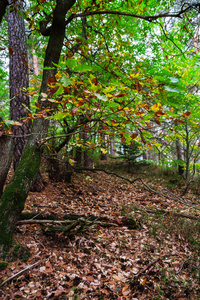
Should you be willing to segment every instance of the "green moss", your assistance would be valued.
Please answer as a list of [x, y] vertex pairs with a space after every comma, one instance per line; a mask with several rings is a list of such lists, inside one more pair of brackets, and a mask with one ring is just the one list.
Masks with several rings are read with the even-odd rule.
[[41, 156], [40, 150], [35, 146], [29, 146], [27, 147], [18, 167], [11, 181], [7, 186], [1, 198], [0, 207], [0, 255], [8, 251], [12, 242], [13, 233], [15, 228], [16, 223], [20, 217], [21, 211], [23, 210], [28, 193], [37, 174], [39, 169]]
[[131, 216], [129, 218], [125, 218], [123, 221], [123, 224], [129, 228], [127, 229], [137, 229], [139, 227], [135, 219]]
[[24, 262], [28, 262], [27, 261], [30, 257], [31, 255], [29, 251], [23, 246], [18, 243], [14, 246], [14, 247], [12, 251], [10, 252], [9, 259], [12, 260], [16, 260], [18, 259]]
[[0, 261], [0, 271], [6, 269], [7, 265], [8, 265], [8, 263], [3, 261]]

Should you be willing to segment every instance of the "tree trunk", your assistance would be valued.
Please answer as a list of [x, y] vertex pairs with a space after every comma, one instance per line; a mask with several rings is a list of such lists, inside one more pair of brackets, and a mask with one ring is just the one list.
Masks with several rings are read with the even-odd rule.
[[1, 137], [0, 135], [0, 199], [2, 194], [5, 180], [6, 180], [7, 174], [9, 170], [11, 164], [12, 158], [12, 149], [13, 143], [11, 136], [2, 135]]
[[[180, 161], [182, 161], [182, 157], [181, 148], [180, 141], [176, 140], [176, 147], [177, 159]], [[184, 169], [182, 165], [178, 164], [178, 173], [179, 175], [183, 175], [184, 171]]]
[[[11, 4], [7, 12], [8, 29], [9, 39], [9, 71], [10, 100], [11, 98], [10, 107], [10, 111], [11, 119], [17, 121], [21, 121], [28, 116], [28, 111], [25, 107], [29, 108], [29, 98], [27, 95], [27, 89], [29, 85], [28, 64], [27, 46], [25, 28], [24, 21], [23, 17], [19, 13], [19, 9], [22, 13], [22, 7], [23, 3], [21, 0], [13, 2], [9, 1]], [[30, 132], [30, 128], [31, 124], [29, 120], [29, 122], [25, 122], [22, 126], [14, 126], [12, 130], [15, 136], [14, 139], [14, 161], [13, 165], [15, 170], [17, 168]]]
[[[24, 207], [27, 196], [37, 174], [39, 170], [41, 158], [42, 150], [40, 146], [40, 141], [46, 137], [49, 121], [43, 118], [38, 118], [33, 122], [32, 134], [28, 141], [23, 155], [13, 178], [6, 188], [1, 198], [0, 205], [0, 255], [4, 256], [11, 246], [14, 229], [17, 222]], [[53, 15], [53, 21], [50, 33], [50, 37], [46, 51], [45, 58], [44, 67], [48, 67], [43, 72], [43, 76], [40, 94], [45, 93], [51, 95], [48, 85], [48, 78], [52, 78], [56, 73], [55, 64], [58, 64], [62, 47], [65, 34], [65, 17], [67, 12], [74, 4], [76, 0], [58, 0]], [[41, 103], [41, 97], [39, 97], [38, 102], [43, 106], [50, 106], [50, 102], [47, 100]]]

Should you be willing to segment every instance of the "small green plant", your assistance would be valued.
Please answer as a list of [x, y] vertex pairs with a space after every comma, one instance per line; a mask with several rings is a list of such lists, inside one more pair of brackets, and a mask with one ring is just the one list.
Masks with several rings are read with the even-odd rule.
[[12, 261], [13, 260], [19, 259], [24, 262], [25, 262], [29, 259], [31, 255], [29, 251], [23, 246], [18, 243], [14, 246], [14, 247], [10, 255]]

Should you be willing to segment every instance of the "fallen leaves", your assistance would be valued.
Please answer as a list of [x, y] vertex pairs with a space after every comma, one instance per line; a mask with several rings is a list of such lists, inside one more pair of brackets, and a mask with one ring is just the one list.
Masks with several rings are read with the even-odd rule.
[[[166, 228], [158, 229], [159, 216], [138, 208], [165, 209], [170, 212], [174, 207], [187, 211], [181, 203], [175, 203], [169, 199], [163, 200], [160, 196], [147, 193], [138, 181], [134, 186], [110, 175], [99, 173], [90, 173], [91, 180], [86, 180], [85, 174], [76, 174], [71, 184], [50, 182], [43, 193], [30, 193], [26, 205], [26, 211], [31, 212], [56, 215], [60, 218], [67, 214], [102, 217], [109, 216], [119, 226], [103, 227], [99, 224], [89, 227], [85, 234], [77, 234], [70, 238], [61, 232], [54, 236], [44, 234], [42, 224], [20, 225], [15, 237], [19, 242], [29, 249], [32, 255], [28, 262], [23, 264], [18, 260], [9, 263], [8, 268], [1, 271], [3, 280], [19, 272], [40, 259], [40, 264], [32, 269], [27, 270], [4, 285], [0, 291], [0, 299], [65, 299], [73, 300], [78, 299], [151, 299], [156, 295], [160, 300], [165, 295], [163, 299], [167, 299], [169, 292], [172, 297], [186, 299], [188, 292], [195, 299], [194, 291], [198, 291], [199, 287], [195, 279], [189, 290], [183, 285], [181, 289], [175, 283], [191, 281], [191, 273], [187, 270], [186, 266], [191, 254], [188, 244], [184, 242], [181, 236], [168, 233], [163, 239], [163, 233], [166, 229], [169, 221], [172, 228], [174, 216], [170, 214], [161, 216], [166, 222]], [[140, 226], [137, 230], [129, 228], [123, 221], [127, 217], [135, 219]]]

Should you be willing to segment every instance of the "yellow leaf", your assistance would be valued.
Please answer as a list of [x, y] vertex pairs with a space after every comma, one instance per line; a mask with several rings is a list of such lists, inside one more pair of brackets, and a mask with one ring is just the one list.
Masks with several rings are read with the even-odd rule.
[[151, 110], [155, 112], [159, 111], [162, 105], [159, 103], [154, 104], [151, 108]]

